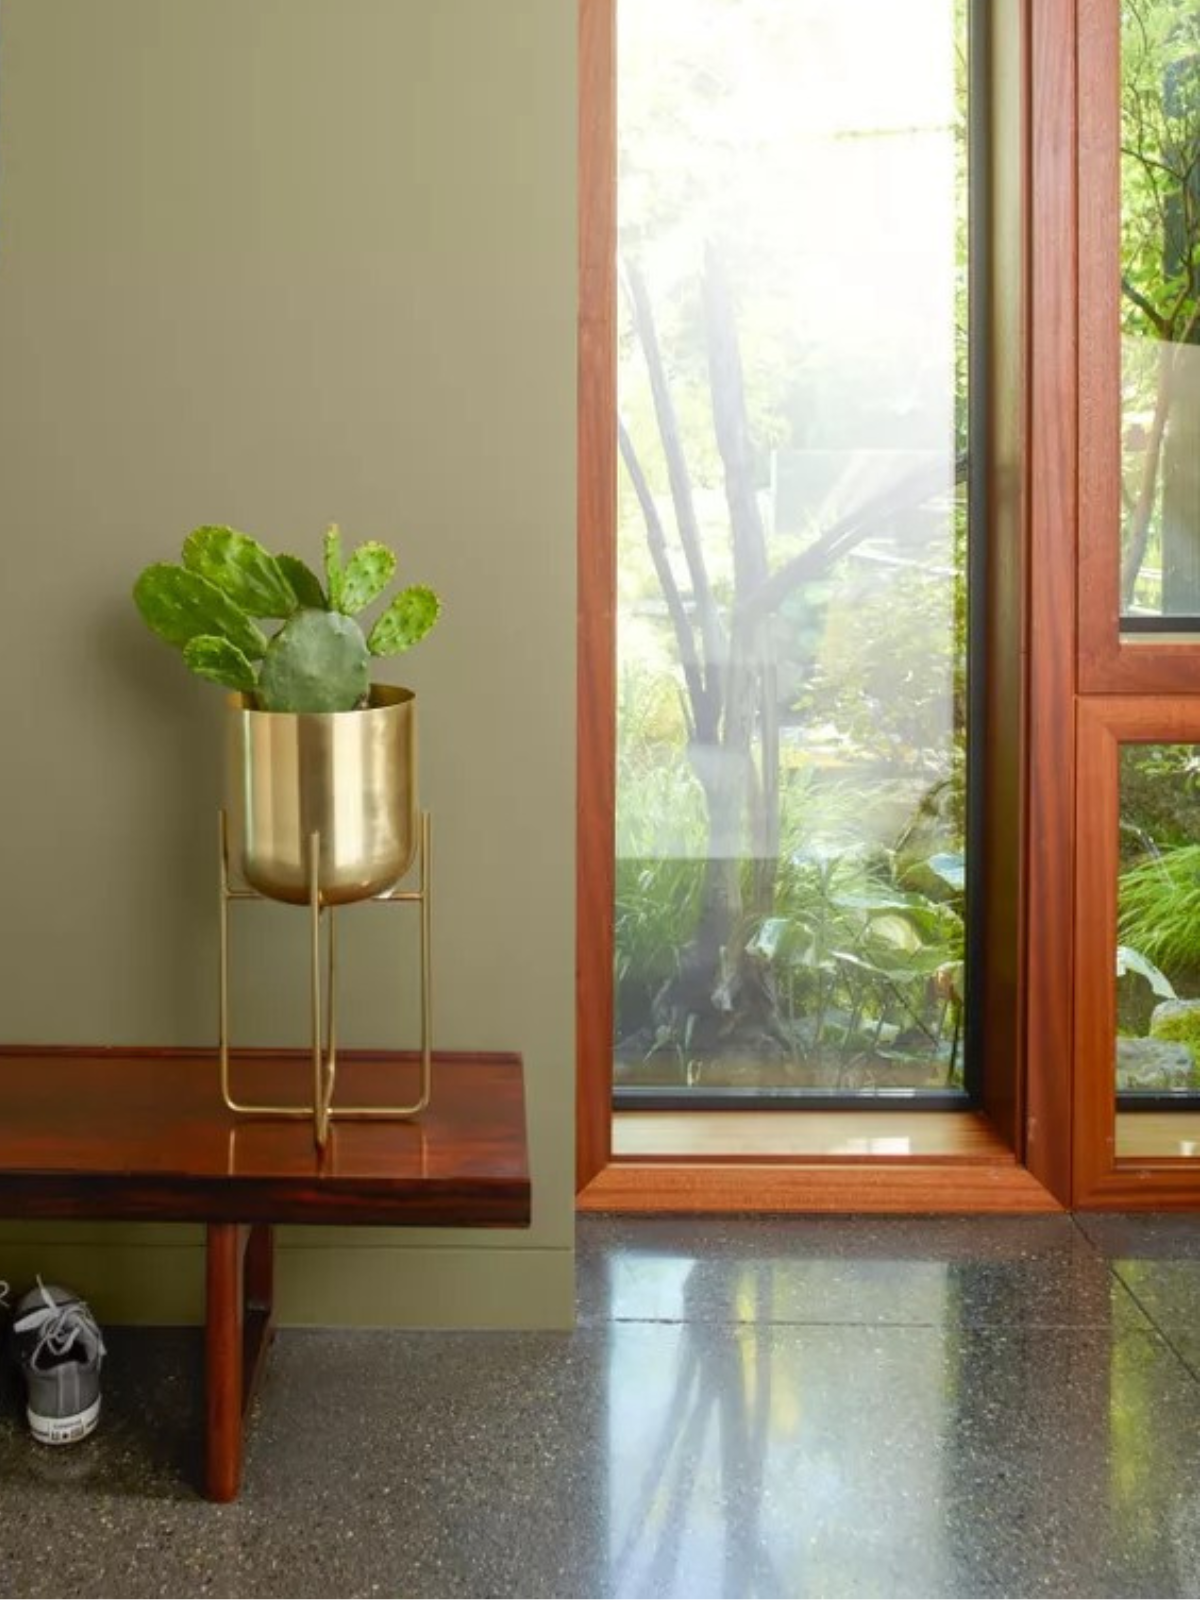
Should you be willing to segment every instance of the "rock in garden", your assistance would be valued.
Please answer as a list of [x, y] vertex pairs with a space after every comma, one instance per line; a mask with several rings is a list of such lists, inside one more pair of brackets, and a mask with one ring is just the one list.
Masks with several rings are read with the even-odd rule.
[[1191, 1052], [1187, 1046], [1178, 1042], [1152, 1038], [1117, 1038], [1116, 1085], [1118, 1090], [1164, 1091], [1183, 1090], [1191, 1087], [1194, 1066]]

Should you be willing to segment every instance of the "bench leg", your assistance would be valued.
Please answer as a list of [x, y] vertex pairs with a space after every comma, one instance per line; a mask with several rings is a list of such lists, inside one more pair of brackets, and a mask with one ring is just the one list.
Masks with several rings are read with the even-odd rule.
[[217, 1223], [208, 1225], [206, 1260], [206, 1410], [205, 1495], [211, 1500], [223, 1502], [235, 1499], [240, 1487], [243, 1453], [244, 1418], [273, 1333], [273, 1231], [269, 1226]]

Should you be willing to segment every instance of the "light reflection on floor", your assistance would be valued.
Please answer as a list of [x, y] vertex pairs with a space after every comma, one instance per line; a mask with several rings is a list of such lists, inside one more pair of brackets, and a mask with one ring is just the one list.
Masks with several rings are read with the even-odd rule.
[[[781, 1337], [773, 1289], [787, 1262], [731, 1264], [722, 1277], [716, 1304], [701, 1263], [659, 1258], [646, 1262], [613, 1261], [612, 1317], [629, 1325], [614, 1332], [609, 1363], [609, 1448], [612, 1460], [611, 1591], [622, 1594], [850, 1593], [866, 1542], [882, 1567], [923, 1573], [934, 1589], [942, 1454], [936, 1443], [906, 1468], [905, 1492], [898, 1502], [885, 1463], [900, 1450], [890, 1392], [895, 1375], [886, 1359], [863, 1362], [860, 1341], [826, 1337], [817, 1341]], [[863, 1314], [873, 1321], [893, 1303], [896, 1271], [921, 1275], [925, 1313], [944, 1329], [945, 1264], [872, 1263], [860, 1281]], [[944, 1340], [935, 1326], [924, 1336], [921, 1367], [909, 1377], [908, 1403], [936, 1415], [945, 1378]], [[650, 1290], [655, 1316], [672, 1320], [658, 1332], [652, 1357], [634, 1322]], [[839, 1275], [837, 1263], [808, 1263], [805, 1288], [816, 1310], [822, 1301], [822, 1278]], [[847, 1400], [852, 1394], [854, 1416], [871, 1420], [847, 1431]], [[691, 1321], [698, 1295], [705, 1294], [704, 1320]]]

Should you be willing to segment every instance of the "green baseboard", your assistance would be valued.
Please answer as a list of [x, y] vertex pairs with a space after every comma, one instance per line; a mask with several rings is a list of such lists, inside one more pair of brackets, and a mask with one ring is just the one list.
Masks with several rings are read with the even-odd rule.
[[[283, 1242], [277, 1252], [276, 1304], [280, 1325], [421, 1328], [570, 1328], [574, 1315], [574, 1253], [570, 1247], [405, 1247], [382, 1241], [378, 1244], [308, 1245]], [[7, 1225], [0, 1232], [0, 1276], [20, 1291], [40, 1273], [44, 1280], [67, 1284], [88, 1299], [103, 1324], [195, 1324], [203, 1317], [204, 1255], [201, 1230], [149, 1225], [103, 1229], [99, 1226]]]

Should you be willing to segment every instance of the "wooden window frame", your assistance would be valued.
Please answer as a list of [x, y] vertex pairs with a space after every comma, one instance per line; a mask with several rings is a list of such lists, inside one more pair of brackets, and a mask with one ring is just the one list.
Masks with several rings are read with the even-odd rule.
[[1120, 263], [1121, 176], [1120, 29], [1118, 0], [1079, 0], [1078, 76], [1089, 87], [1079, 106], [1079, 478], [1080, 514], [1079, 585], [1079, 687], [1082, 694], [1175, 695], [1200, 690], [1200, 642], [1122, 636], [1120, 629], [1121, 422]]
[[995, 556], [993, 618], [999, 666], [987, 713], [1000, 759], [993, 776], [1007, 803], [993, 809], [984, 848], [997, 859], [993, 890], [984, 896], [1003, 979], [994, 999], [997, 1049], [987, 1064], [985, 1107], [1008, 1144], [1008, 1157], [991, 1165], [900, 1158], [824, 1161], [665, 1162], [614, 1160], [612, 1151], [613, 899], [615, 869], [616, 169], [616, 0], [579, 0], [579, 98], [577, 1085], [577, 1192], [582, 1210], [1022, 1211], [1060, 1209], [1071, 1197], [1072, 923], [1073, 917], [1076, 468], [1075, 102], [1076, 94], [1076, 0], [997, 0], [1019, 73], [1019, 132], [1009, 157], [1021, 223], [1013, 232], [1015, 299], [1000, 348], [1017, 352], [1011, 363], [998, 363], [1010, 390], [990, 414], [1017, 419], [992, 453], [991, 514], [1005, 521], [1012, 538]]
[[1200, 744], [1200, 696], [1162, 698], [1150, 704], [1125, 696], [1088, 697], [1080, 701], [1077, 729], [1078, 751], [1077, 847], [1079, 854], [1076, 915], [1077, 943], [1076, 973], [1077, 1063], [1075, 1086], [1075, 1205], [1091, 1209], [1193, 1209], [1200, 1206], [1200, 1162], [1188, 1157], [1117, 1156], [1115, 1071], [1116, 1022], [1114, 956], [1116, 948], [1119, 857], [1119, 749], [1125, 743]]

